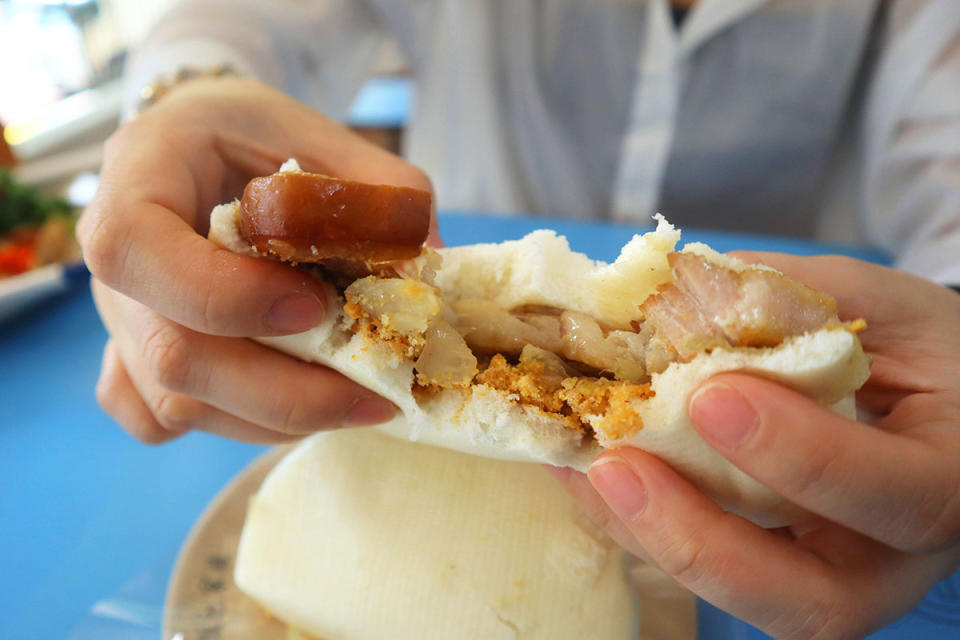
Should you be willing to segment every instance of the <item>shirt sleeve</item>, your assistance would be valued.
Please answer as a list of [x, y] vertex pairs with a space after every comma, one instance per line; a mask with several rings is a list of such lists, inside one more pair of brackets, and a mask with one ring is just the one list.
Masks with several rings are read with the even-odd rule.
[[132, 114], [143, 87], [182, 68], [204, 69], [227, 63], [240, 73], [276, 87], [339, 120], [344, 119], [354, 96], [377, 60], [389, 37], [373, 9], [363, 0], [192, 0], [177, 5], [156, 24], [143, 42], [133, 51], [125, 72], [124, 115]]
[[872, 241], [896, 254], [896, 266], [945, 284], [960, 284], [960, 15], [955, 0], [932, 0], [925, 2], [905, 2], [892, 5], [887, 16], [884, 43], [872, 81], [865, 112], [863, 202], [867, 231]]

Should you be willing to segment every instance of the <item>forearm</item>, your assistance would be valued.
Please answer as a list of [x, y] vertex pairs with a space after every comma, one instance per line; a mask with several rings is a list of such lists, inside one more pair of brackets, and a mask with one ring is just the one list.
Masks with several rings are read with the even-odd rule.
[[204, 70], [227, 64], [242, 75], [255, 78], [279, 89], [338, 119], [344, 116], [353, 96], [381, 50], [385, 36], [376, 15], [364, 2], [357, 0], [323, 0], [315, 2], [296, 2], [289, 0], [265, 3], [248, 0], [195, 0], [179, 4], [159, 21], [145, 40], [134, 51], [126, 71], [124, 114], [133, 113], [143, 87], [185, 68]]

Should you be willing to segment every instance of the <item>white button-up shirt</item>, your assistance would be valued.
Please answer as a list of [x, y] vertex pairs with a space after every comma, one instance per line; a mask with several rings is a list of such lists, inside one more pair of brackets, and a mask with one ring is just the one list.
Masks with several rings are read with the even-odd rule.
[[406, 135], [405, 155], [432, 176], [439, 208], [643, 222], [658, 210], [676, 224], [797, 235], [882, 246], [897, 255], [899, 266], [943, 282], [960, 283], [960, 0], [700, 0], [678, 28], [671, 18], [668, 0], [231, 0], [193, 0], [170, 12], [136, 53], [129, 74], [130, 101], [141, 86], [178, 67], [230, 63], [340, 119], [388, 42], [400, 48], [418, 88]]

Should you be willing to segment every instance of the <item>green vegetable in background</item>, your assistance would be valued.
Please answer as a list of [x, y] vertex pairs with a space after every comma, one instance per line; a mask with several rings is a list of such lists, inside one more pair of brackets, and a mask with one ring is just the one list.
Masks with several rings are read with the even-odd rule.
[[72, 208], [68, 202], [59, 197], [43, 193], [36, 188], [21, 183], [7, 170], [0, 168], [0, 237], [21, 226], [40, 227], [49, 217], [60, 216], [69, 219], [72, 215]]

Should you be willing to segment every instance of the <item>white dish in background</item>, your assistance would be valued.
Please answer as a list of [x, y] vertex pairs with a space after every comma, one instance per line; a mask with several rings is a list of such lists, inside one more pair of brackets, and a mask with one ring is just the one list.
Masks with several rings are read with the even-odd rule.
[[37, 268], [18, 275], [0, 279], [0, 323], [39, 301], [52, 295], [66, 291], [70, 288], [86, 281], [88, 273], [82, 262], [65, 264], [56, 263]]
[[[174, 640], [200, 640], [214, 637], [235, 640], [294, 640], [308, 637], [289, 630], [286, 625], [271, 616], [238, 589], [233, 579], [234, 561], [249, 499], [259, 488], [267, 474], [292, 447], [276, 447], [253, 462], [227, 485], [213, 500], [196, 523], [183, 545], [169, 581], [164, 608], [162, 637]], [[631, 572], [641, 613], [647, 612], [638, 640], [693, 640], [696, 635], [697, 620], [695, 598], [654, 568], [644, 572], [642, 568]]]

